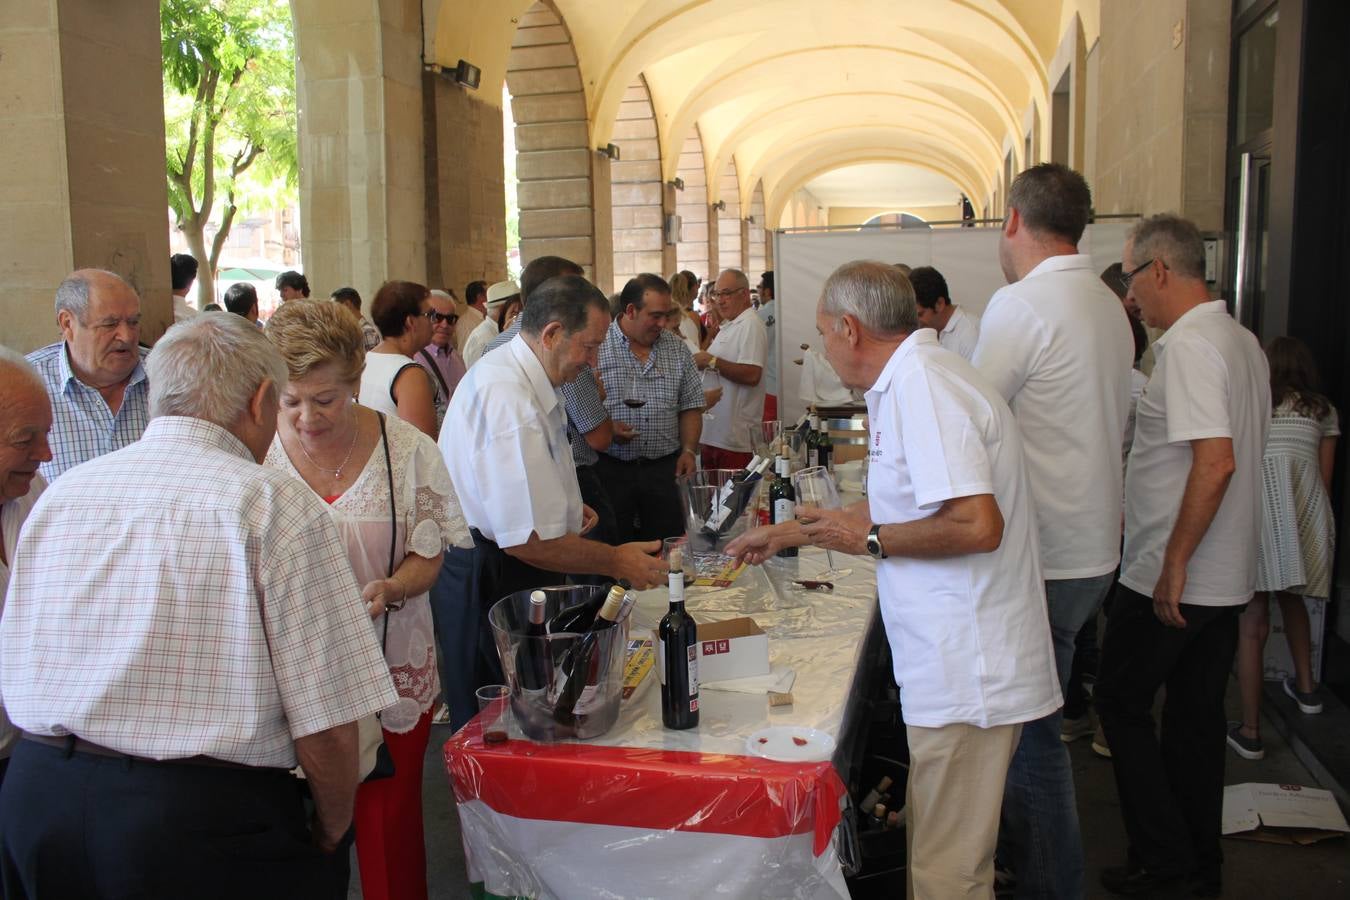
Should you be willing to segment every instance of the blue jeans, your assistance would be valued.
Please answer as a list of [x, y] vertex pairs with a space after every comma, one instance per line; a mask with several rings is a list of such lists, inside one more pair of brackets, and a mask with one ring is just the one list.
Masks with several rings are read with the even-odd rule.
[[[1060, 739], [1062, 713], [1058, 712], [1025, 724], [1007, 776], [1001, 825], [999, 857], [1014, 870], [1018, 898], [1058, 898], [1064, 900], [1083, 897], [1084, 861], [1071, 766], [1067, 748]], [[1087, 578], [1046, 581], [1047, 607], [1061, 692], [1065, 690], [1072, 665], [1076, 635], [1086, 621], [1095, 615], [1114, 580], [1114, 572]]]

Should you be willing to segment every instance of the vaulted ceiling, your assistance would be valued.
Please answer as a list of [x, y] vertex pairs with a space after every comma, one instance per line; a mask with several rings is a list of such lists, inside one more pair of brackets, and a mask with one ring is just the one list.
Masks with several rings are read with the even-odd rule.
[[[547, 0], [562, 17], [575, 47], [594, 147], [610, 141], [625, 89], [641, 74], [649, 88], [662, 148], [662, 177], [674, 178], [683, 141], [695, 126], [702, 138], [712, 203], [720, 199], [720, 174], [734, 158], [742, 204], [762, 180], [771, 222], [797, 188], [826, 172], [862, 164], [899, 163], [941, 175], [975, 199], [995, 191], [1007, 148], [1021, 168], [1026, 118], [1048, 121], [1051, 66], [1066, 36], [1079, 31], [1079, 46], [1090, 46], [1097, 38], [1099, 0]], [[484, 100], [501, 84], [514, 26], [533, 0], [425, 0], [429, 56], [448, 66], [462, 56], [482, 66]]]

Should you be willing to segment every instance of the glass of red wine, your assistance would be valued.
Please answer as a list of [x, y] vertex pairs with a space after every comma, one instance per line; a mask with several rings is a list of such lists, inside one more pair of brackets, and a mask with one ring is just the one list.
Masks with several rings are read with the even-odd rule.
[[506, 685], [487, 685], [476, 689], [484, 742], [488, 744], [504, 743], [508, 738], [511, 718], [510, 701], [510, 688]]

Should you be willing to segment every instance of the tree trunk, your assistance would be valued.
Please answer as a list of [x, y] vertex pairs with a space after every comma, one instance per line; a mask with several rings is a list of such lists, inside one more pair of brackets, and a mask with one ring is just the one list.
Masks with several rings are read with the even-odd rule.
[[197, 261], [199, 266], [197, 276], [199, 302], [203, 308], [210, 303], [216, 302], [215, 281], [215, 274], [211, 258], [206, 245], [204, 233], [204, 224], [199, 221], [188, 221], [180, 225], [191, 254]]

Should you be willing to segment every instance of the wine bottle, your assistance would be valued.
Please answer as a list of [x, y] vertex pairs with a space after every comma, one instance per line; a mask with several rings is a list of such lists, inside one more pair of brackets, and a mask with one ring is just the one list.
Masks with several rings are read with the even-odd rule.
[[755, 455], [748, 467], [734, 474], [719, 490], [717, 501], [705, 523], [704, 530], [712, 534], [720, 534], [725, 529], [729, 529], [748, 503], [749, 491], [742, 486], [760, 479], [772, 460]]
[[582, 634], [590, 629], [594, 621], [596, 613], [605, 600], [603, 596], [598, 599], [587, 600], [565, 608], [553, 616], [547, 623], [547, 634], [569, 633]]
[[545, 618], [547, 596], [542, 590], [531, 592], [527, 623], [517, 646], [516, 657], [516, 671], [521, 687], [528, 691], [538, 691], [547, 688], [551, 672], [545, 637], [546, 631]]
[[809, 429], [806, 437], [807, 455], [806, 466], [811, 467], [820, 465], [819, 418], [813, 410], [809, 416]]
[[557, 691], [553, 709], [553, 719], [563, 725], [574, 726], [578, 718], [588, 713], [588, 683], [593, 671], [604, 672], [607, 660], [601, 650], [601, 634], [614, 625], [629, 586], [622, 581], [611, 587], [589, 630], [576, 639], [561, 658], [556, 685]]
[[[791, 485], [789, 461], [785, 456], [779, 456], [776, 461], [776, 477], [770, 488], [770, 496], [772, 524], [791, 521], [795, 518], [795, 493]], [[798, 547], [784, 547], [776, 554], [780, 557], [789, 558], [798, 557]]]
[[880, 799], [883, 794], [888, 791], [893, 783], [893, 779], [888, 776], [883, 776], [875, 787], [864, 796], [860, 807], [865, 810], [871, 809]]
[[833, 445], [828, 430], [828, 419], [821, 419], [818, 424], [817, 441], [817, 452], [818, 460], [817, 464], [833, 472]]
[[679, 730], [697, 727], [699, 717], [698, 645], [695, 622], [685, 609], [683, 567], [683, 551], [677, 548], [671, 551], [669, 559], [670, 569], [668, 574], [669, 610], [659, 624], [661, 695], [663, 725], [667, 728]]

